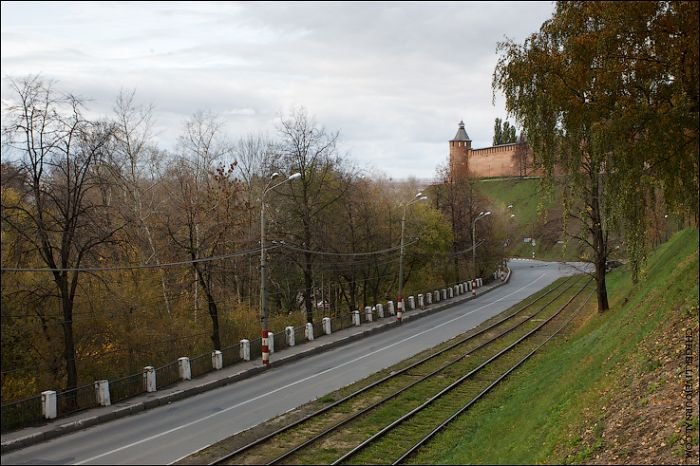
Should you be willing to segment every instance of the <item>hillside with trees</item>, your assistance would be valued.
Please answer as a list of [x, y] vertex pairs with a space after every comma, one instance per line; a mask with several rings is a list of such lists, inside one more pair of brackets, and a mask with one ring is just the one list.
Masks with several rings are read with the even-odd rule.
[[[117, 95], [112, 116], [90, 120], [85, 102], [38, 75], [13, 80], [15, 95], [3, 128], [2, 199], [2, 402], [37, 396], [44, 389], [62, 389], [69, 405], [78, 405], [74, 388], [138, 373], [147, 365], [159, 367], [185, 355], [194, 356], [237, 347], [241, 339], [261, 336], [261, 206], [264, 199], [267, 308], [270, 313], [270, 330], [281, 332], [286, 324], [318, 323], [323, 316], [348, 316], [353, 310], [397, 298], [402, 264], [404, 294], [471, 278], [471, 230], [454, 221], [457, 210], [485, 211], [484, 200], [471, 191], [444, 197], [440, 190], [426, 189], [424, 202], [418, 202], [416, 181], [397, 182], [380, 176], [368, 178], [338, 146], [338, 133], [318, 125], [302, 107], [280, 117], [274, 136], [246, 135], [232, 143], [222, 129], [222, 120], [209, 112], [195, 112], [183, 125], [174, 151], [159, 148], [152, 133], [153, 108], [139, 103], [132, 91]], [[488, 244], [479, 249], [478, 273], [489, 275], [502, 260], [502, 250]], [[405, 253], [401, 262], [401, 220], [405, 220]], [[480, 221], [479, 237], [486, 238], [491, 224]], [[297, 172], [298, 178], [274, 185]]]

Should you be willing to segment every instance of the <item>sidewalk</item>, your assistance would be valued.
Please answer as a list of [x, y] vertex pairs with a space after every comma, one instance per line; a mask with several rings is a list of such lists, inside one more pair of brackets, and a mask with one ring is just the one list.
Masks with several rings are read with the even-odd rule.
[[[39, 443], [66, 434], [163, 405], [251, 377], [265, 370], [259, 360], [236, 363], [217, 371], [212, 371], [195, 379], [183, 381], [152, 393], [145, 393], [116, 404], [106, 407], [93, 408], [51, 421], [41, 426], [29, 427], [2, 434], [1, 451], [5, 453]], [[314, 355], [375, 333], [386, 331], [399, 324], [394, 315], [355, 327], [350, 327], [328, 335], [322, 335], [311, 341], [306, 341], [272, 354], [271, 360], [274, 367], [280, 366], [307, 356]], [[403, 313], [403, 322], [420, 318], [473, 299], [470, 292], [441, 302]], [[497, 280], [478, 289], [477, 297], [507, 283], [510, 276], [510, 272], [504, 282]]]

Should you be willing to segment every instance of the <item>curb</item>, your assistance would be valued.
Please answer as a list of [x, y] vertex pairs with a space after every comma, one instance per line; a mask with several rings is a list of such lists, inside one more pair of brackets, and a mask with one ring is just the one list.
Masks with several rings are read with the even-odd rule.
[[[100, 424], [161, 406], [246, 379], [267, 370], [261, 366], [243, 370], [232, 375], [159, 396], [155, 394], [154, 398], [117, 408], [107, 413], [58, 425], [54, 428], [46, 431], [32, 434], [0, 444], [0, 453], [7, 453], [67, 434]], [[320, 345], [280, 359], [274, 362], [274, 367], [281, 366], [322, 352], [374, 334], [383, 332], [403, 323], [395, 320], [359, 332], [342, 339]], [[431, 305], [430, 309], [417, 310], [411, 314], [404, 313], [402, 322], [410, 321], [436, 313], [474, 299], [508, 283], [511, 275], [510, 268], [505, 280], [483, 291], [477, 296], [467, 296], [462, 299], [453, 298], [451, 302], [447, 302]]]

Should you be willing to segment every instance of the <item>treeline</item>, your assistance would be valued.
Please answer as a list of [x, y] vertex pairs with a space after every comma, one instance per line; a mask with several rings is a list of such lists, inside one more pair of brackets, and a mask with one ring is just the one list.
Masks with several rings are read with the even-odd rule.
[[[2, 184], [2, 400], [32, 396], [47, 388], [71, 388], [97, 380], [138, 373], [145, 364], [155, 365], [237, 344], [241, 338], [255, 338], [260, 332], [261, 205], [264, 198], [265, 240], [268, 300], [272, 321], [312, 322], [321, 314], [342, 313], [397, 297], [402, 224], [405, 218], [404, 295], [492, 272], [502, 256], [496, 218], [478, 223], [476, 231], [481, 243], [475, 272], [472, 268], [472, 219], [487, 208], [470, 184], [449, 185], [443, 172], [432, 186], [421, 187], [410, 181], [400, 183], [375, 175], [367, 177], [339, 152], [338, 134], [317, 125], [302, 108], [280, 117], [275, 136], [248, 135], [230, 143], [218, 118], [206, 112], [195, 113], [185, 124], [173, 152], [156, 146], [152, 133], [153, 108], [137, 104], [134, 93], [122, 92], [115, 100], [113, 116], [96, 120], [88, 118], [81, 98], [55, 90], [54, 84], [36, 76], [12, 81], [14, 97], [4, 116]], [[417, 202], [416, 193], [424, 188], [425, 201]], [[297, 172], [298, 179], [284, 181]]]

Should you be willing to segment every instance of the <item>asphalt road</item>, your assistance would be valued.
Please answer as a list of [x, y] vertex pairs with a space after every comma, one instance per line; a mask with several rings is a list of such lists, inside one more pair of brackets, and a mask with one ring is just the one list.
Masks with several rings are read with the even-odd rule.
[[475, 299], [423, 318], [407, 322], [388, 331], [366, 337], [322, 353], [271, 369], [253, 377], [180, 401], [50, 440], [46, 442], [2, 455], [2, 464], [168, 464], [238, 432], [244, 430], [351, 383], [464, 332], [522, 300], [560, 277], [581, 271], [567, 265], [534, 261], [511, 261], [512, 276], [509, 284]]

